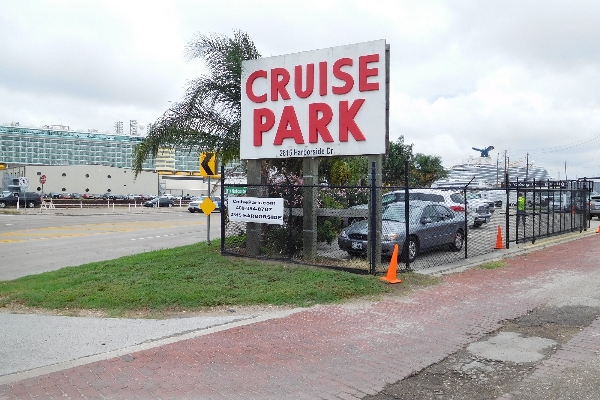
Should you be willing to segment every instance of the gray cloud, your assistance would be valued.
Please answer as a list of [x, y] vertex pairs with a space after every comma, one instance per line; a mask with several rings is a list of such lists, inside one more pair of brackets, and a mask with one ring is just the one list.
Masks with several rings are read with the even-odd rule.
[[51, 2], [28, 0], [3, 3], [0, 21], [0, 122], [19, 120], [24, 124], [62, 123], [71, 126], [111, 130], [114, 122], [136, 119], [143, 123], [153, 122], [168, 106], [168, 102], [180, 99], [187, 82], [203, 73], [202, 63], [184, 60], [185, 45], [198, 33], [231, 34], [235, 28], [248, 32], [264, 56], [277, 55], [385, 38], [391, 46], [391, 139], [401, 135], [421, 153], [441, 155], [446, 167], [458, 163], [470, 153], [473, 146], [494, 145], [498, 154], [508, 153], [512, 160], [529, 156], [556, 175], [566, 160], [570, 177], [600, 175], [600, 161], [597, 157], [600, 139], [574, 145], [600, 134], [600, 43], [596, 36], [600, 4], [595, 1], [442, 1], [415, 2], [384, 0], [359, 1], [325, 0], [286, 1], [164, 2], [73, 1]]

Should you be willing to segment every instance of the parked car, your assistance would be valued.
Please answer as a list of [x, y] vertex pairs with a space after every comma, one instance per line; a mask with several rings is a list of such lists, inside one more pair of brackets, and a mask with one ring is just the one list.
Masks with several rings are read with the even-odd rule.
[[143, 205], [143, 206], [148, 207], [171, 207], [175, 206], [173, 200], [163, 197], [159, 197], [161, 198], [156, 198], [152, 200], [146, 201]]
[[[391, 257], [396, 243], [399, 247], [400, 259], [413, 262], [421, 251], [448, 246], [454, 251], [459, 251], [463, 246], [466, 230], [464, 216], [439, 203], [415, 200], [409, 203], [409, 238], [406, 237], [405, 222], [405, 203], [393, 203], [388, 205], [382, 213], [382, 255]], [[356, 222], [342, 230], [338, 237], [338, 247], [352, 255], [366, 255], [369, 239], [368, 220], [361, 220]], [[407, 250], [404, 252], [404, 244], [407, 240]]]
[[[409, 202], [417, 200], [424, 201], [430, 201], [443, 204], [456, 212], [465, 213], [465, 199], [461, 193], [453, 190], [425, 189], [409, 189]], [[469, 226], [479, 227], [490, 220], [492, 215], [490, 211], [489, 207], [485, 201], [477, 202], [467, 202], [467, 219]], [[405, 202], [405, 193], [403, 189], [398, 191], [388, 192], [382, 196], [382, 209], [388, 205], [397, 202]], [[355, 208], [366, 208], [369, 206], [365, 204], [353, 207]]]
[[589, 215], [589, 219], [594, 218], [592, 217], [597, 216], [600, 220], [600, 195], [596, 195], [592, 194], [590, 197], [590, 205], [589, 209], [590, 211]]
[[79, 193], [72, 193], [71, 196], [72, 199], [81, 199], [82, 197], [83, 196]]
[[12, 193], [6, 196], [0, 197], [0, 208], [4, 208], [10, 206], [16, 206], [18, 201], [19, 206], [22, 207], [33, 208], [39, 206], [42, 202], [42, 198], [40, 194], [35, 192], [26, 192], [19, 196]]
[[[200, 205], [206, 198], [206, 196], [201, 196], [193, 199], [188, 205], [188, 211], [192, 213], [198, 212], [202, 212], [202, 208], [201, 210]], [[216, 207], [214, 211], [212, 212], [220, 212], [221, 204], [221, 198], [218, 196], [211, 196], [211, 200], [215, 203]]]
[[495, 201], [490, 199], [483, 198], [480, 193], [470, 192], [466, 192], [467, 202], [474, 205], [477, 204], [487, 204], [489, 208], [490, 213], [494, 214], [495, 210]]
[[85, 194], [82, 194], [82, 198], [85, 199], [93, 199], [95, 198], [94, 194], [87, 193], [83, 193]]
[[585, 199], [576, 193], [572, 194], [567, 191], [560, 193], [558, 192], [553, 194], [552, 196], [548, 198], [548, 208], [554, 212], [572, 212], [574, 211], [578, 213], [582, 212], [586, 202], [587, 202], [587, 197]]

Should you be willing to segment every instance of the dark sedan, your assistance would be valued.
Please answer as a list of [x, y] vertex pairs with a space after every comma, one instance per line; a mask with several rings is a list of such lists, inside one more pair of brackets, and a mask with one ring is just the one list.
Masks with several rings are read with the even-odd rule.
[[[398, 244], [402, 259], [412, 263], [420, 252], [428, 249], [439, 248], [448, 246], [452, 251], [459, 251], [463, 246], [466, 229], [464, 215], [455, 212], [444, 205], [437, 203], [422, 201], [411, 201], [409, 208], [409, 236], [406, 250], [404, 250], [404, 243], [406, 239], [405, 222], [405, 203], [393, 203], [386, 207], [382, 213], [382, 255], [391, 256], [396, 244]], [[366, 255], [369, 237], [368, 226], [368, 221], [362, 220], [344, 228], [338, 237], [338, 247], [352, 255]]]
[[159, 197], [161, 198], [156, 198], [152, 200], [148, 201], [146, 201], [143, 205], [146, 207], [172, 207], [174, 206], [174, 202], [170, 199], [165, 197]]

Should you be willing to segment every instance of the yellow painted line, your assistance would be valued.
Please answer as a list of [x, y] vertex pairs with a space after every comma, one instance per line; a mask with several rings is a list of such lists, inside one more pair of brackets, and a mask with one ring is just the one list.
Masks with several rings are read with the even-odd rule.
[[5, 232], [0, 234], [0, 243], [7, 243], [24, 242], [34, 240], [43, 240], [74, 237], [80, 237], [98, 234], [104, 234], [116, 232], [122, 233], [139, 231], [151, 229], [171, 229], [176, 228], [203, 225], [207, 223], [203, 221], [163, 221], [159, 222], [129, 222], [117, 223], [85, 224], [77, 225], [48, 227]]

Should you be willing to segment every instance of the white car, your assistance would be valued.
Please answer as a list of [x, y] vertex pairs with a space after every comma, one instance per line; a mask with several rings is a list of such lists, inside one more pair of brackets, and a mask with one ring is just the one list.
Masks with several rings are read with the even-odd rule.
[[[465, 200], [462, 194], [455, 190], [427, 189], [411, 189], [409, 191], [409, 201], [415, 200], [430, 201], [444, 204], [455, 212], [465, 212]], [[467, 221], [469, 226], [479, 227], [491, 219], [491, 214], [489, 206], [486, 201], [467, 201]], [[404, 190], [396, 190], [398, 191], [388, 192], [382, 196], [382, 208], [394, 202], [404, 202], [405, 198], [405, 194]], [[361, 205], [354, 208], [365, 208], [369, 205]]]
[[[193, 199], [188, 205], [188, 211], [191, 213], [199, 212], [203, 212], [201, 208], [200, 209], [200, 205], [206, 198], [206, 196], [201, 196]], [[216, 207], [214, 211], [212, 212], [220, 212], [221, 202], [221, 198], [218, 196], [211, 196], [211, 200], [215, 203]]]

